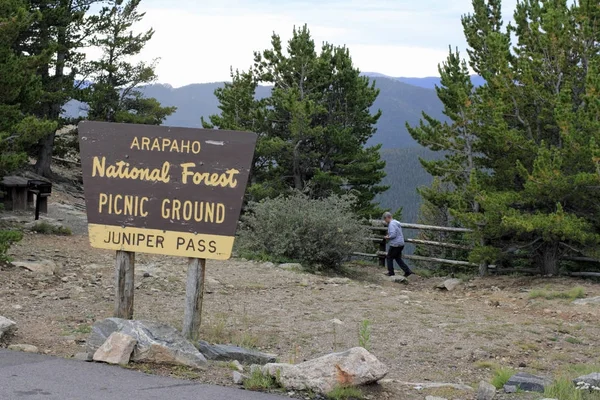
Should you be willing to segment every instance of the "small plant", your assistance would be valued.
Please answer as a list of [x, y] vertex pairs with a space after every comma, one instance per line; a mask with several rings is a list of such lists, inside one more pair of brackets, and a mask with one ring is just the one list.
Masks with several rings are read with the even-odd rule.
[[494, 370], [494, 374], [491, 382], [497, 389], [501, 389], [508, 381], [514, 374], [513, 370], [509, 368], [501, 367], [503, 368], [498, 368]]
[[268, 390], [278, 388], [279, 384], [277, 383], [277, 379], [267, 374], [263, 373], [260, 368], [255, 368], [252, 372], [248, 378], [244, 380], [243, 385], [245, 389], [250, 390]]
[[571, 336], [567, 338], [564, 340], [568, 343], [578, 345], [578, 344], [582, 344], [582, 341], [575, 337]]
[[532, 299], [543, 298], [547, 300], [560, 299], [565, 299], [574, 300], [579, 298], [583, 298], [586, 296], [585, 289], [581, 287], [575, 287], [568, 291], [556, 292], [538, 289], [530, 291], [529, 298]]
[[363, 320], [359, 327], [359, 346], [365, 348], [366, 350], [370, 350], [371, 348], [371, 322], [368, 320]]
[[474, 363], [475, 367], [479, 369], [483, 369], [494, 370], [499, 369], [499, 365], [494, 362], [490, 361], [478, 361]]
[[546, 397], [558, 399], [563, 400], [583, 400], [583, 392], [577, 389], [575, 385], [567, 378], [563, 377], [556, 380], [554, 382], [551, 386], [547, 387], [544, 393]]
[[92, 329], [90, 325], [89, 325], [84, 324], [79, 326], [73, 331], [76, 333], [83, 334], [87, 334], [91, 333]]
[[34, 225], [31, 229], [32, 231], [41, 234], [54, 235], [58, 235], [69, 236], [73, 234], [70, 229], [66, 227], [62, 226], [56, 226], [49, 223], [45, 221], [40, 221]]
[[0, 229], [0, 263], [3, 262], [10, 261], [9, 257], [6, 256], [6, 253], [9, 249], [11, 245], [21, 240], [22, 238], [22, 233], [17, 231], [5, 230]]
[[327, 398], [331, 400], [359, 400], [363, 399], [363, 394], [361, 390], [357, 388], [352, 387], [338, 386], [328, 393], [327, 394]]

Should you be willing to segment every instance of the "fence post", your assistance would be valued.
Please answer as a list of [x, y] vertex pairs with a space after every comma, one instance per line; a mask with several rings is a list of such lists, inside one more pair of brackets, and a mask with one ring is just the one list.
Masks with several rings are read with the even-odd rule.
[[[381, 243], [380, 241], [379, 250], [381, 252], [386, 252], [386, 245], [387, 241], [386, 239], [382, 239]], [[385, 257], [381, 256], [379, 256], [379, 266], [385, 266]]]

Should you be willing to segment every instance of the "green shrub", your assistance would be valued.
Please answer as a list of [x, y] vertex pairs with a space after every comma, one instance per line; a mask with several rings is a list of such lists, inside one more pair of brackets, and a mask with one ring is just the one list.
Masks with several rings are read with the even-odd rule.
[[269, 257], [272, 261], [293, 260], [312, 267], [337, 268], [347, 259], [351, 253], [365, 249], [365, 238], [369, 237], [367, 229], [363, 227], [358, 219], [352, 211], [355, 200], [353, 196], [333, 196], [323, 199], [311, 199], [302, 193], [295, 193], [290, 196], [264, 200], [260, 202], [251, 202], [242, 220], [242, 228], [239, 235], [239, 247], [242, 254], [249, 253]]
[[327, 398], [331, 400], [359, 400], [363, 399], [363, 394], [360, 389], [354, 387], [350, 387], [338, 386], [331, 391], [327, 394]]
[[260, 368], [256, 368], [251, 374], [248, 378], [244, 379], [243, 384], [244, 388], [248, 390], [266, 390], [275, 389], [281, 386], [277, 383], [277, 379], [269, 375], [262, 372]]
[[72, 233], [70, 229], [66, 227], [60, 226], [55, 226], [45, 221], [41, 221], [32, 226], [31, 230], [37, 233], [41, 234], [70, 236]]
[[508, 381], [514, 374], [513, 370], [509, 368], [499, 368], [495, 370], [494, 369], [494, 374], [491, 382], [497, 389], [501, 389]]
[[369, 351], [371, 350], [371, 322], [368, 320], [363, 320], [359, 327], [359, 346]]
[[22, 233], [17, 231], [7, 230], [0, 230], [0, 262], [4, 262], [9, 261], [9, 257], [6, 256], [6, 254], [12, 244], [16, 243], [22, 239]]

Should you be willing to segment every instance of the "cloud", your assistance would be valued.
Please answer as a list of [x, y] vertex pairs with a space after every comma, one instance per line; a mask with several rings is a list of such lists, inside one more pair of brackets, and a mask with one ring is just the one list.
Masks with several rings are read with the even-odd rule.
[[141, 5], [147, 14], [138, 29], [155, 28], [156, 34], [140, 56], [144, 60], [161, 58], [157, 70], [160, 82], [169, 83], [176, 87], [192, 83], [221, 81], [228, 80], [230, 67], [246, 70], [252, 63], [254, 51], [269, 48], [272, 33], [276, 32], [285, 40], [291, 36], [292, 28], [307, 23], [317, 44], [326, 41], [335, 44], [348, 46], [356, 66], [365, 71], [378, 72], [394, 76], [426, 76], [437, 75], [437, 65], [446, 58], [448, 45], [464, 47], [460, 15], [471, 10], [470, 0], [459, 0], [449, 3], [436, 0], [373, 0], [368, 2], [353, 0], [223, 0], [216, 2], [205, 0], [149, 0]]

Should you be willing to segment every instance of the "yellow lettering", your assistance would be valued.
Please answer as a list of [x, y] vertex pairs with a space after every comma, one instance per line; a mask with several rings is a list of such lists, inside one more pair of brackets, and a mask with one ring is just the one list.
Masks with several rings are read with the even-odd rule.
[[183, 184], [187, 184], [188, 176], [192, 175], [193, 177], [194, 173], [193, 172], [189, 172], [188, 169], [193, 167], [197, 164], [193, 163], [183, 163], [185, 164], [181, 164], [182, 170], [183, 168], [182, 175], [182, 182]]
[[150, 150], [150, 138], [144, 137], [142, 139], [142, 144], [141, 149], [144, 150]]
[[216, 217], [215, 223], [220, 224], [224, 222], [225, 216], [225, 205], [221, 203], [217, 204], [217, 213], [216, 211], [217, 219]]
[[121, 214], [123, 210], [119, 208], [118, 207], [118, 202], [119, 200], [123, 200], [123, 196], [121, 195], [116, 195], [114, 198], [114, 211], [116, 215], [120, 215]]
[[137, 212], [134, 214], [134, 210], [133, 206], [134, 204], [133, 197], [131, 196], [127, 196], [125, 197], [124, 208], [124, 214], [126, 215], [137, 215]]
[[161, 210], [161, 214], [162, 218], [166, 219], [170, 219], [170, 210], [168, 207], [169, 203], [170, 205], [170, 200], [168, 199], [164, 199], [162, 203]]
[[169, 148], [170, 144], [171, 144], [171, 140], [167, 138], [163, 138], [162, 141], [162, 150], [164, 153], [165, 149]]
[[190, 142], [188, 141], [182, 141], [181, 146], [181, 152], [189, 153], [190, 149]]
[[102, 209], [108, 202], [108, 197], [106, 194], [102, 193], [100, 193], [99, 198], [99, 213], [102, 213]]
[[201, 150], [201, 143], [198, 141], [194, 141], [192, 144], [192, 153], [195, 154], [199, 154]]
[[140, 210], [139, 215], [143, 217], [144, 217], [148, 216], [148, 212], [144, 209], [145, 203], [150, 199], [147, 197], [142, 197], [140, 201]]
[[152, 145], [151, 150], [152, 151], [156, 150], [155, 149], [160, 151], [159, 139], [155, 138]]
[[136, 148], [138, 151], [140, 148], [139, 141], [137, 137], [135, 137], [131, 144], [130, 149], [132, 149]]
[[173, 141], [170, 149], [170, 152], [179, 152], [178, 141], [174, 140], [176, 141]]
[[177, 200], [173, 200], [172, 215], [173, 219], [181, 220], [180, 216], [181, 202], [182, 201]]
[[214, 218], [215, 204], [213, 203], [207, 203], [205, 213], [205, 221], [208, 222], [212, 223], [214, 222]]
[[103, 158], [102, 156], [101, 163], [96, 155], [93, 159], [93, 164], [92, 177], [95, 177], [97, 173], [99, 177], [104, 177], [105, 171], [105, 164], [106, 160], [104, 156]]

